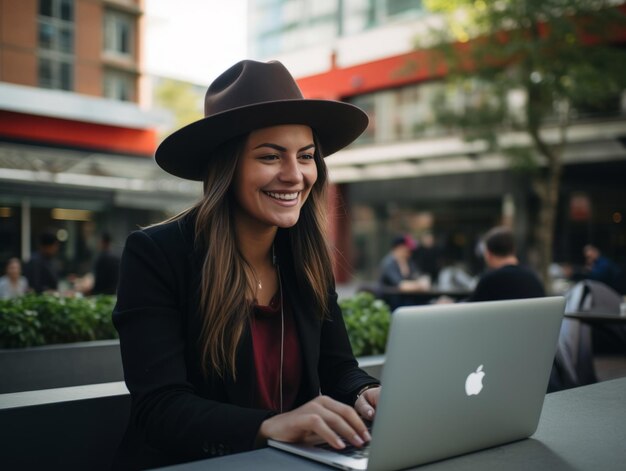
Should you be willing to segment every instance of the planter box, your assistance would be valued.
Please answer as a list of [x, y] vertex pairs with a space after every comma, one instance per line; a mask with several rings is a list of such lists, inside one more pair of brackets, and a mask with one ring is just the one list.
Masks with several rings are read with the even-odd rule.
[[[110, 470], [112, 459], [125, 429], [130, 409], [130, 396], [122, 381], [43, 390], [34, 390], [0, 395], [0, 443], [4, 444], [2, 466], [7, 469], [43, 469], [47, 468], [71, 470]], [[83, 371], [82, 376], [78, 374], [80, 368], [100, 370], [101, 377], [104, 367], [93, 364], [94, 359], [110, 363], [112, 358], [118, 361], [113, 369], [109, 363], [109, 375], [121, 374], [121, 365], [119, 361], [119, 343], [115, 341], [97, 341], [78, 344], [59, 345], [18, 350], [0, 350], [0, 378], [3, 388], [10, 374], [6, 367], [19, 374], [19, 378], [12, 378], [14, 387], [18, 380], [31, 389], [33, 385], [40, 386], [45, 382], [59, 382], [59, 378], [50, 378], [55, 374], [61, 374], [64, 381], [80, 381], [93, 372]], [[370, 375], [380, 379], [384, 362], [384, 355], [357, 358], [360, 366]], [[7, 361], [11, 356], [24, 367], [34, 368], [42, 377], [32, 378]], [[27, 359], [44, 363], [28, 366]], [[76, 363], [74, 356], [82, 357], [82, 363]], [[55, 368], [42, 374], [46, 366]], [[74, 369], [67, 363], [63, 363], [64, 359], [73, 363]], [[69, 370], [73, 371], [73, 375], [68, 375]]]
[[0, 394], [5, 393], [76, 386], [90, 384], [123, 381], [123, 372], [118, 340], [100, 340], [102, 341], [83, 342], [18, 349], [0, 349]]
[[130, 397], [124, 383], [116, 382], [54, 389], [5, 394], [0, 395], [0, 442], [2, 446], [2, 469], [15, 470], [60, 469], [67, 471], [73, 470], [106, 471], [111, 469], [112, 461], [127, 424], [130, 407]]
[[[0, 349], [0, 394], [27, 391], [123, 381], [124, 379], [118, 340], [103, 340], [18, 349]], [[373, 377], [381, 379], [384, 355], [377, 355], [357, 358], [360, 367]]]

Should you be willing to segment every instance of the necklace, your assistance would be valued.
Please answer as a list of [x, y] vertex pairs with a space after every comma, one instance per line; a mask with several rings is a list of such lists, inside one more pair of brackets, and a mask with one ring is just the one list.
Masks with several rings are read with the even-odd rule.
[[262, 283], [261, 279], [256, 272], [252, 266], [252, 272], [255, 280], [257, 284], [259, 290], [262, 290]]
[[[258, 287], [258, 289], [262, 290], [263, 288], [261, 279], [257, 276], [256, 270], [255, 272], [253, 268], [253, 273], [257, 283]], [[275, 253], [274, 244], [272, 244], [272, 264], [273, 266], [277, 266], [276, 256]]]

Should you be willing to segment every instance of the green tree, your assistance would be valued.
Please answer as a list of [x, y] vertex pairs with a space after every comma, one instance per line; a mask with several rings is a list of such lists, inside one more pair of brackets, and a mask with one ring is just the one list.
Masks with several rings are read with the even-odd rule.
[[174, 131], [203, 117], [202, 110], [204, 96], [202, 92], [196, 90], [193, 84], [186, 82], [168, 78], [163, 80], [158, 83], [155, 89], [155, 102], [159, 107], [171, 112], [174, 116], [174, 121], [172, 124], [172, 128], [164, 131], [164, 135], [167, 135]]
[[[418, 48], [431, 47], [433, 60], [432, 66], [445, 75], [448, 97], [442, 95], [435, 107], [438, 122], [461, 130], [467, 140], [481, 140], [486, 143], [486, 150], [499, 152], [510, 157], [513, 166], [530, 172], [533, 189], [541, 203], [534, 234], [534, 242], [539, 255], [540, 271], [545, 282], [549, 281], [548, 268], [551, 264], [555, 222], [563, 163], [563, 151], [568, 142], [568, 128], [581, 111], [606, 110], [606, 103], [612, 104], [619, 112], [620, 96], [626, 86], [626, 48], [618, 41], [626, 25], [623, 5], [616, 7], [616, 2], [607, 0], [423, 0], [426, 8], [440, 16], [444, 25], [430, 31], [428, 36], [417, 38]], [[514, 141], [502, 138], [508, 133], [521, 133], [525, 138]], [[450, 101], [450, 92], [456, 96]]]

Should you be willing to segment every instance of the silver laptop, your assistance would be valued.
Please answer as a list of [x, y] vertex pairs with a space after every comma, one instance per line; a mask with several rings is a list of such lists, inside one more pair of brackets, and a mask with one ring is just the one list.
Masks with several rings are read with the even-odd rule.
[[350, 445], [338, 452], [325, 445], [298, 445], [269, 440], [268, 445], [344, 469], [387, 471], [396, 470], [450, 457], [529, 437], [537, 428], [554, 356], [564, 308], [564, 300], [561, 296], [519, 300], [403, 307], [393, 313], [382, 378], [383, 387], [372, 431], [372, 439], [364, 456], [349, 456]]

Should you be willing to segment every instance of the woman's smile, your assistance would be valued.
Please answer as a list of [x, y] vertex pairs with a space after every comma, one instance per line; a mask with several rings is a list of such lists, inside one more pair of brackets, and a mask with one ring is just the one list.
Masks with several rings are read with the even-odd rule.
[[272, 198], [285, 201], [291, 201], [295, 200], [298, 196], [300, 192], [291, 192], [287, 193], [275, 192], [265, 191], [267, 192], [263, 192]]

